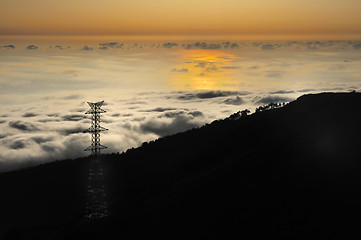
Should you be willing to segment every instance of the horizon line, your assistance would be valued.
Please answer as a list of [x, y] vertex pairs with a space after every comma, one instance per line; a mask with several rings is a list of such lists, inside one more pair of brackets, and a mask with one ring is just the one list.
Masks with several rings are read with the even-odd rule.
[[17, 38], [24, 37], [47, 38], [77, 38], [90, 37], [94, 38], [109, 37], [113, 37], [130, 39], [134, 38], [147, 40], [147, 39], [151, 40], [152, 39], [160, 40], [163, 38], [164, 40], [171, 39], [178, 39], [182, 38], [185, 40], [191, 40], [200, 39], [204, 40], [206, 37], [210, 40], [277, 40], [336, 40], [361, 40], [361, 34], [357, 33], [353, 34], [330, 34], [326, 33], [312, 34], [283, 34], [279, 33], [275, 34], [270, 34], [255, 33], [251, 34], [0, 34], [0, 38], [10, 38], [12, 37]]

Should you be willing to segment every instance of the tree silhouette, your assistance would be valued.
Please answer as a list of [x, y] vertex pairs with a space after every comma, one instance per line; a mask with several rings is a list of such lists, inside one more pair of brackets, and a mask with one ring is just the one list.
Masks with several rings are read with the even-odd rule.
[[241, 117], [243, 117], [247, 116], [250, 112], [250, 110], [246, 109], [244, 110], [242, 110], [241, 113]]

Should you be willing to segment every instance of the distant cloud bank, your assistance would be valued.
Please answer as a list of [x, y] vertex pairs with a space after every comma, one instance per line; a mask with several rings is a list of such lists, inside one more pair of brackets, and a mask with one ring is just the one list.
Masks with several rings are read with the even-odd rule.
[[38, 46], [32, 45], [28, 45], [26, 48], [26, 49], [31, 50], [35, 50], [39, 48]]
[[[278, 41], [280, 42], [273, 41], [267, 42], [263, 41], [255, 42], [244, 41], [234, 42], [227, 41], [223, 42], [186, 42], [188, 43], [180, 42], [147, 43], [131, 43], [109, 42], [101, 42], [96, 45], [83, 45], [77, 50], [88, 51], [99, 49], [99, 50], [122, 49], [156, 48], [173, 49], [199, 49], [210, 50], [225, 49], [229, 50], [248, 49], [275, 50], [284, 48], [287, 49], [301, 49], [308, 50], [331, 49], [339, 50], [342, 49], [346, 49], [361, 50], [361, 41], [337, 41], [329, 40], [327, 41]], [[74, 48], [69, 46], [55, 45], [49, 47], [49, 49], [64, 50]], [[6, 45], [0, 45], [0, 49], [16, 49], [15, 44], [8, 44]], [[28, 50], [35, 50], [39, 48], [39, 46], [32, 44], [25, 47]]]

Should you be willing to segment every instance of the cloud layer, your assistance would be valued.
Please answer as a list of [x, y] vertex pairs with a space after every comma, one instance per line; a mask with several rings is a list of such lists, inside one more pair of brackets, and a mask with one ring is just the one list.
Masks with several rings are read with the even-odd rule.
[[[150, 48], [159, 49], [163, 48], [168, 49], [196, 49], [215, 50], [224, 49], [228, 50], [249, 49], [269, 50], [286, 49], [310, 50], [331, 49], [337, 50], [342, 49], [352, 49], [357, 50], [361, 49], [361, 41], [347, 41], [345, 40], [341, 41], [329, 40], [327, 41], [273, 41], [245, 42], [247, 41], [231, 42], [228, 41], [224, 42], [219, 41], [211, 42], [176, 42], [150, 43], [132, 43], [110, 42], [102, 42], [91, 45], [76, 46], [72, 47], [70, 46], [52, 45], [47, 48], [58, 50], [70, 50], [74, 48], [79, 50], [86, 51], [96, 50], [137, 49]], [[0, 45], [0, 49], [17, 49], [15, 42], [10, 44]], [[25, 49], [30, 50], [36, 50], [40, 47], [32, 43], [31, 45], [25, 45]]]
[[[132, 147], [140, 146], [143, 142], [201, 126], [216, 119], [226, 117], [231, 113], [247, 107], [242, 104], [253, 104], [253, 94], [249, 92], [235, 91], [199, 91], [195, 92], [177, 91], [165, 94], [160, 92], [150, 92], [139, 96], [135, 99], [122, 100], [121, 109], [117, 108], [116, 100], [109, 100], [103, 108], [108, 112], [101, 116], [102, 126], [110, 129], [109, 131], [101, 134], [102, 144], [108, 146], [107, 152], [120, 152]], [[55, 97], [46, 103], [51, 105], [56, 102], [63, 101], [62, 107], [48, 109], [41, 105], [37, 107], [32, 107], [31, 111], [27, 111], [23, 108], [14, 109], [6, 115], [2, 115], [0, 119], [0, 171], [7, 171], [50, 161], [79, 157], [89, 154], [83, 151], [90, 143], [90, 135], [83, 132], [90, 126], [90, 116], [83, 113], [87, 110], [86, 103], [71, 95]], [[203, 107], [194, 108], [194, 101], [202, 101]], [[154, 101], [168, 102], [168, 106], [158, 105]], [[226, 112], [227, 106], [231, 106]]]
[[[122, 108], [118, 108], [117, 100], [109, 100], [103, 108], [108, 111], [101, 116], [102, 125], [110, 130], [101, 134], [102, 144], [108, 146], [107, 152], [122, 152], [129, 148], [139, 146], [144, 142], [180, 132], [209, 123], [217, 119], [227, 117], [233, 113], [247, 108], [253, 110], [258, 106], [274, 102], [287, 102], [294, 99], [295, 91], [283, 90], [271, 92], [260, 95], [251, 92], [233, 91], [220, 91], [200, 91], [194, 92], [178, 91], [165, 94], [161, 92], [150, 92], [139, 96], [134, 100], [121, 101]], [[24, 113], [24, 109], [20, 108], [0, 117], [0, 172], [26, 167], [49, 161], [80, 157], [89, 154], [83, 150], [90, 144], [90, 135], [83, 132], [90, 126], [91, 122], [88, 115], [84, 114], [87, 108], [85, 102], [78, 99], [59, 97], [51, 101], [64, 101], [63, 108], [43, 110], [42, 105]], [[156, 100], [168, 104], [166, 105], [157, 105]], [[196, 109], [194, 101], [201, 101]], [[66, 109], [73, 105], [78, 107]], [[300, 89], [304, 92], [309, 91]]]
[[361, 63], [359, 41], [343, 41], [223, 42], [219, 41], [197, 42], [184, 41], [140, 42], [101, 41], [81, 43], [55, 42], [41, 44], [35, 41], [29, 41], [24, 43], [0, 42], [0, 63], [2, 67], [0, 73], [0, 89], [4, 90], [0, 96], [2, 101], [0, 117], [0, 171], [6, 171], [50, 161], [84, 156], [90, 153], [82, 151], [90, 144], [90, 135], [82, 132], [90, 126], [89, 115], [83, 114], [88, 108], [86, 101], [105, 100], [107, 113], [102, 115], [102, 125], [111, 130], [101, 134], [102, 144], [109, 147], [103, 152], [121, 152], [131, 147], [136, 147], [147, 141], [205, 124], [247, 108], [253, 111], [256, 107], [273, 102], [288, 102], [305, 93], [328, 91], [341, 91], [360, 90]]

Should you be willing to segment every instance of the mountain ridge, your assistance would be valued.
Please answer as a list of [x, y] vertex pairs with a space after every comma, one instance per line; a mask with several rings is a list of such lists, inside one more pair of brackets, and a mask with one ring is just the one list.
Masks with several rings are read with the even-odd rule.
[[[107, 180], [110, 217], [102, 223], [86, 225], [71, 230], [61, 231], [51, 237], [55, 239], [64, 239], [88, 234], [96, 229], [100, 235], [107, 229], [108, 237], [121, 236], [126, 239], [169, 237], [175, 239], [191, 236], [218, 239], [235, 235], [247, 238], [274, 236], [281, 238], [329, 238], [346, 237], [355, 232], [351, 218], [361, 212], [357, 203], [360, 199], [355, 192], [361, 179], [357, 174], [361, 168], [358, 151], [361, 114], [361, 93], [322, 93], [303, 96], [281, 108], [263, 111], [235, 120], [228, 119], [217, 121], [199, 128], [159, 139], [153, 142], [145, 143], [139, 148], [129, 150], [123, 154], [103, 155]], [[1, 219], [1, 223], [7, 222], [9, 228], [19, 227], [18, 232], [29, 233], [21, 228], [41, 226], [56, 227], [81, 217], [85, 198], [87, 157], [73, 161], [63, 161], [16, 172], [0, 175], [0, 184], [5, 193], [12, 197], [2, 199], [4, 205], [12, 206]], [[18, 206], [24, 196], [35, 196], [22, 206]], [[49, 237], [44, 229], [39, 235]], [[34, 217], [37, 208], [41, 216]], [[345, 213], [341, 210], [352, 210], [354, 213]], [[23, 223], [19, 225], [19, 217], [23, 217]], [[4, 239], [12, 239], [13, 232]], [[6, 187], [5, 181], [13, 183]], [[20, 194], [12, 188], [21, 189]], [[49, 183], [44, 183], [44, 176]], [[29, 205], [36, 209], [29, 210]], [[332, 206], [332, 211], [326, 211]]]

